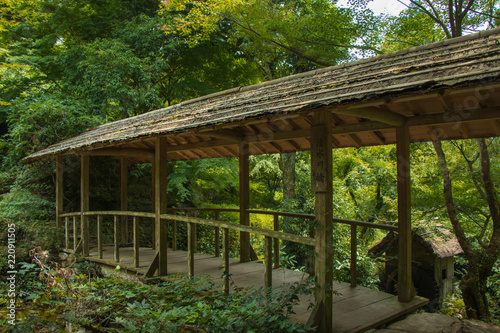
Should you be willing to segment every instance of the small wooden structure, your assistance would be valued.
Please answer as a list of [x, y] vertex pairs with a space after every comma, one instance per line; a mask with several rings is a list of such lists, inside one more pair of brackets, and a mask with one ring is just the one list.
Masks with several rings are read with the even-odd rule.
[[[223, 262], [224, 270], [229, 269], [227, 236], [230, 229], [240, 231], [240, 261], [247, 262], [251, 260], [250, 232], [266, 237], [266, 258], [272, 254], [271, 239], [286, 239], [313, 247], [315, 252], [315, 274], [317, 281], [315, 308], [311, 317], [322, 332], [331, 332], [333, 327], [333, 291], [332, 224], [342, 222], [352, 225], [351, 272], [356, 272], [356, 228], [360, 225], [391, 230], [396, 227], [360, 221], [348, 221], [332, 217], [332, 149], [376, 145], [397, 144], [398, 232], [398, 297], [401, 302], [410, 302], [416, 297], [411, 278], [412, 260], [410, 173], [410, 142], [500, 136], [500, 30], [496, 29], [454, 39], [292, 76], [255, 85], [231, 89], [130, 118], [106, 124], [32, 154], [25, 159], [30, 162], [55, 156], [57, 187], [57, 224], [69, 232], [70, 219], [80, 224], [83, 255], [89, 255], [89, 217], [97, 223], [100, 238], [102, 215], [115, 215], [115, 239], [120, 231], [120, 216], [134, 217], [136, 230], [139, 215], [152, 219], [156, 230], [156, 254], [149, 271], [164, 275], [168, 273], [167, 240], [167, 220], [188, 224], [189, 233], [188, 262], [190, 275], [194, 273], [195, 234], [196, 224], [210, 225], [222, 233]], [[249, 225], [249, 155], [311, 150], [312, 191], [315, 196], [314, 235], [290, 235], [279, 231], [256, 228]], [[218, 157], [239, 157], [240, 224], [168, 214], [167, 206], [167, 160], [186, 160]], [[151, 163], [154, 181], [154, 212], [128, 212], [125, 204], [120, 212], [92, 212], [89, 197], [89, 165], [91, 157], [105, 155], [122, 159], [120, 174], [126, 175], [128, 163]], [[64, 155], [75, 154], [81, 156], [81, 207], [79, 212], [65, 212], [63, 202]], [[122, 203], [126, 202], [126, 177], [122, 177], [121, 190]], [[271, 267], [267, 264], [266, 281], [270, 282]], [[115, 242], [115, 260], [119, 259], [118, 241]]]
[[[461, 254], [463, 252], [454, 234], [448, 229], [443, 228], [439, 226], [434, 226], [432, 230], [417, 228], [413, 230], [412, 245], [412, 277], [418, 294], [427, 298], [430, 300], [429, 308], [432, 310], [438, 310], [443, 300], [452, 293], [454, 273], [454, 256]], [[370, 256], [377, 257], [381, 257], [385, 252], [385, 273], [382, 282], [387, 292], [394, 292], [394, 286], [397, 281], [397, 277], [398, 265], [397, 261], [398, 247], [398, 237], [397, 232], [391, 231], [381, 240], [370, 248], [369, 252]]]

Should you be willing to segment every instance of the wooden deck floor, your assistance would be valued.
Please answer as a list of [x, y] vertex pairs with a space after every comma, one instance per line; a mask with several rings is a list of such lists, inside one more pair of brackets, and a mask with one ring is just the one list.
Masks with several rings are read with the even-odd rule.
[[[396, 296], [364, 287], [351, 288], [349, 284], [334, 282], [334, 290], [339, 294], [334, 296], [333, 313], [333, 332], [337, 333], [350, 332], [362, 332], [381, 325], [405, 314], [412, 312], [427, 303], [427, 299], [420, 297], [415, 297], [413, 301], [408, 303], [400, 303]], [[230, 272], [233, 282], [239, 287], [252, 287], [259, 288], [264, 286], [264, 265], [259, 262], [240, 263], [237, 259], [230, 259]], [[155, 254], [154, 250], [147, 248], [140, 248], [140, 268], [133, 268], [133, 248], [120, 248], [120, 269], [143, 275], [146, 271]], [[217, 278], [221, 278], [221, 272], [222, 258], [197, 253], [195, 257], [195, 274], [205, 274]], [[168, 249], [168, 259], [167, 270], [169, 274], [187, 274], [188, 270], [187, 261], [187, 252]], [[292, 283], [308, 277], [304, 273], [280, 268], [273, 271], [273, 286], [278, 286], [283, 283]], [[313, 309], [308, 309], [309, 305], [314, 302], [313, 296], [304, 296], [300, 297], [300, 304], [294, 308], [295, 314], [291, 315], [292, 320], [303, 323], [307, 322]], [[105, 246], [102, 260], [97, 259], [96, 249], [91, 249], [90, 256], [86, 259], [115, 267], [113, 246]]]

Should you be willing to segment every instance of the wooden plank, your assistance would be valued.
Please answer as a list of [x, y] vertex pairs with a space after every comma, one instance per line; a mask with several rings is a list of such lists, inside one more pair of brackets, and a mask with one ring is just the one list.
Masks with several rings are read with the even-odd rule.
[[[406, 303], [398, 302], [397, 297], [394, 296], [378, 300], [371, 301], [366, 299], [364, 305], [352, 311], [342, 314], [342, 320], [334, 322], [333, 332], [340, 332], [351, 333], [358, 332], [363, 332], [369, 329], [374, 328], [401, 316], [404, 314], [414, 311], [419, 307], [426, 304], [426, 301], [416, 297], [412, 303]], [[363, 317], [363, 321], [359, 319]]]
[[114, 218], [114, 261], [118, 263], [120, 260], [120, 247], [119, 249], [120, 241], [120, 222], [119, 217], [115, 215]]
[[159, 265], [159, 254], [157, 251], [156, 253], [153, 260], [152, 260], [150, 265], [147, 270], [145, 274], [146, 277], [152, 277], [158, 269]]
[[63, 186], [63, 175], [64, 171], [63, 156], [61, 155], [57, 155], [55, 160], [56, 164], [56, 224], [59, 230], [64, 226], [62, 217], [60, 215], [64, 213], [64, 208], [63, 201], [64, 203]]
[[123, 158], [137, 158], [144, 159], [150, 161], [154, 158], [154, 151], [149, 149], [135, 148], [127, 148], [122, 147], [118, 148], [105, 148], [86, 151], [81, 153], [82, 155], [93, 156], [111, 156]]
[[368, 107], [364, 106], [365, 107], [356, 107], [347, 109], [339, 108], [333, 109], [333, 112], [337, 114], [349, 115], [361, 118], [367, 119], [384, 123], [395, 126], [401, 126], [406, 122], [406, 117], [388, 110], [372, 106]]
[[410, 155], [409, 132], [408, 127], [400, 127], [396, 129], [397, 149], [397, 179], [398, 201], [398, 233], [399, 237], [398, 258], [398, 296], [400, 301], [405, 302], [409, 302], [415, 296], [415, 292], [412, 281], [412, 245], [411, 222], [411, 188], [410, 165]]
[[162, 222], [162, 218], [161, 215], [167, 212], [167, 141], [166, 137], [157, 137], [155, 145], [155, 212], [156, 242], [156, 247], [159, 254], [159, 265], [158, 272], [160, 276], [167, 275], [167, 224]]
[[272, 287], [272, 257], [273, 259], [272, 252], [272, 238], [268, 236], [265, 236], [264, 245], [265, 261], [264, 280], [264, 284], [265, 288]]
[[[125, 158], [121, 158], [120, 161], [120, 211], [128, 211], [128, 180], [127, 182], [128, 174], [128, 163]], [[128, 243], [128, 217], [124, 215], [120, 216], [121, 228], [121, 233], [120, 238], [123, 243]]]
[[229, 233], [229, 229], [225, 228], [223, 228], [223, 259], [222, 257], [223, 263], [223, 291], [225, 294], [229, 294], [229, 284], [230, 280], [229, 273], [229, 250], [230, 244]]
[[[249, 193], [250, 189], [249, 184], [249, 148], [248, 143], [241, 143], [239, 146], [239, 197], [240, 219], [240, 225], [249, 226], [250, 224], [249, 214], [247, 211], [249, 208]], [[248, 232], [242, 231], [240, 233], [240, 261], [245, 262], [250, 261], [250, 240]]]
[[333, 195], [332, 188], [333, 184], [332, 175], [333, 171], [332, 166], [332, 143], [331, 139], [332, 121], [332, 116], [330, 112], [324, 111], [316, 111], [314, 115], [314, 120], [315, 126], [311, 127], [311, 181], [312, 189], [315, 193], [315, 213], [318, 223], [315, 231], [316, 245], [315, 274], [317, 281], [317, 286], [315, 290], [315, 294], [316, 304], [321, 303], [322, 305], [316, 314], [315, 321], [318, 326], [320, 331], [327, 332], [332, 332], [332, 313], [333, 265], [333, 237], [332, 230], [333, 226], [332, 215], [333, 206], [332, 205]]
[[89, 156], [81, 156], [81, 209], [80, 207], [81, 215], [81, 220], [80, 218], [81, 226], [82, 252], [83, 256], [88, 256], [89, 252], [89, 231], [88, 216], [84, 215], [84, 213], [89, 211], [89, 171], [90, 161]]
[[101, 259], [103, 258], [103, 246], [102, 223], [103, 217], [102, 215], [98, 215], [97, 218], [97, 233], [98, 253], [98, 258]]
[[135, 216], [133, 218], [133, 236], [134, 256], [134, 268], [138, 268], [140, 264], [139, 239], [139, 218]]

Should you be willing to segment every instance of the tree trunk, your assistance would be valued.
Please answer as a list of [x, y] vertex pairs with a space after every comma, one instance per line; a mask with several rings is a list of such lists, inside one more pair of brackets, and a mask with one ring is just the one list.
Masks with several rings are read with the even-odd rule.
[[480, 273], [478, 267], [472, 267], [469, 264], [468, 273], [461, 279], [459, 287], [462, 292], [463, 299], [466, 309], [467, 318], [472, 319], [484, 320], [489, 321], [491, 318], [488, 306], [487, 291], [486, 283], [487, 277], [483, 277]]
[[498, 258], [500, 249], [495, 245], [499, 243], [500, 233], [499, 225], [500, 221], [499, 205], [490, 173], [490, 164], [487, 146], [485, 139], [478, 139], [478, 145], [481, 156], [481, 174], [485, 190], [488, 194], [488, 204], [492, 215], [493, 221], [496, 226], [490, 240], [489, 245], [482, 249], [477, 250], [473, 247], [462, 228], [453, 198], [452, 193], [452, 183], [444, 152], [440, 141], [433, 142], [434, 147], [437, 154], [443, 177], [443, 188], [447, 211], [454, 230], [455, 235], [464, 252], [464, 254], [468, 262], [468, 268], [467, 273], [460, 282], [460, 286], [468, 318], [479, 319], [489, 321], [491, 318], [488, 306], [487, 291], [486, 283], [492, 268]]
[[293, 201], [296, 197], [295, 192], [295, 172], [296, 152], [292, 153], [281, 153], [281, 167], [283, 174], [283, 196], [285, 207], [289, 207], [292, 199]]

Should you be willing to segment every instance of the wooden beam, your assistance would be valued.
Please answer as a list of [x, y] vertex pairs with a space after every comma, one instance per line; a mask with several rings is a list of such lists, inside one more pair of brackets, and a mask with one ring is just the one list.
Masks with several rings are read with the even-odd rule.
[[[241, 143], [239, 146], [239, 187], [240, 225], [250, 226], [250, 219], [248, 211], [249, 207], [249, 147], [248, 143]], [[240, 262], [246, 262], [250, 261], [250, 240], [248, 232], [240, 232]]]
[[118, 147], [114, 148], [105, 148], [92, 150], [88, 150], [80, 153], [81, 155], [92, 156], [111, 156], [123, 158], [132, 157], [141, 158], [145, 158], [150, 161], [154, 158], [154, 151], [149, 149], [133, 148], [123, 148]]
[[161, 214], [167, 213], [167, 142], [166, 137], [157, 137], [155, 147], [155, 164], [154, 162], [155, 170], [155, 214], [156, 242], [156, 246], [159, 258], [158, 274], [161, 276], [167, 275], [167, 225], [161, 218]]
[[333, 109], [332, 112], [339, 114], [348, 115], [380, 122], [394, 126], [401, 126], [406, 122], [406, 117], [388, 110], [378, 108], [373, 106], [371, 107], [362, 107], [346, 109], [339, 108], [337, 109]]
[[[208, 136], [217, 139], [221, 139], [238, 143], [244, 141], [245, 137], [244, 135], [236, 131], [227, 129], [219, 129], [221, 130], [213, 131], [197, 132], [196, 135], [203, 136]], [[190, 133], [185, 133], [188, 134]]]
[[89, 169], [90, 161], [89, 156], [81, 156], [81, 210], [80, 208], [81, 216], [81, 226], [82, 252], [83, 256], [85, 257], [89, 255], [89, 229], [88, 216], [85, 216], [84, 213], [89, 211]]
[[396, 133], [397, 141], [396, 145], [397, 149], [397, 178], [398, 200], [398, 236], [399, 240], [398, 267], [398, 297], [400, 301], [405, 302], [411, 301], [415, 295], [415, 291], [413, 287], [412, 278], [412, 243], [411, 220], [411, 188], [410, 165], [410, 155], [409, 132], [408, 127], [401, 127], [396, 129]]
[[332, 232], [333, 224], [333, 218], [332, 214], [333, 206], [333, 197], [332, 136], [332, 126], [331, 113], [325, 110], [315, 111], [314, 120], [315, 126], [311, 127], [311, 181], [312, 189], [315, 193], [315, 214], [317, 222], [317, 226], [315, 231], [316, 245], [315, 275], [317, 279], [317, 286], [315, 290], [315, 295], [316, 305], [321, 304], [320, 311], [317, 312], [315, 320], [321, 332], [332, 332], [333, 290], [333, 236]]
[[[128, 209], [128, 167], [128, 163], [126, 158], [121, 158], [120, 161], [120, 206], [121, 211], [127, 211]], [[120, 238], [123, 243], [128, 243], [128, 217], [123, 215], [120, 217], [121, 221], [121, 233]]]
[[63, 192], [63, 172], [64, 174], [63, 155], [57, 155], [55, 159], [56, 165], [56, 221], [57, 229], [60, 230], [64, 226], [62, 217], [60, 215], [64, 213], [64, 209], [63, 200], [64, 199]]

